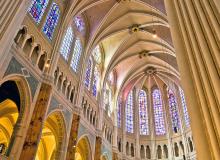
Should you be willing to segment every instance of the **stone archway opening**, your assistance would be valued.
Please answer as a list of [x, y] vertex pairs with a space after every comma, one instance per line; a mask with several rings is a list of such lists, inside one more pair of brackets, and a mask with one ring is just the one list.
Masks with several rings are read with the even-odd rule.
[[50, 114], [45, 121], [43, 126], [41, 138], [39, 143], [37, 152], [35, 160], [43, 160], [58, 159], [61, 157], [61, 153], [63, 141], [63, 137], [65, 137], [64, 132], [64, 123], [62, 115], [60, 112], [55, 112], [51, 114]]
[[21, 97], [18, 86], [17, 85], [15, 81], [7, 81], [0, 85], [0, 155], [6, 155], [10, 150], [11, 149], [10, 144], [12, 140], [12, 136], [14, 133], [16, 129], [15, 128], [17, 122], [19, 118], [22, 114], [20, 113], [21, 109], [21, 103], [20, 105], [21, 100], [20, 97]]
[[90, 145], [88, 138], [86, 137], [84, 137], [80, 139], [77, 144], [76, 147], [75, 160], [91, 160], [92, 154], [91, 156], [91, 151], [90, 147], [89, 143]]

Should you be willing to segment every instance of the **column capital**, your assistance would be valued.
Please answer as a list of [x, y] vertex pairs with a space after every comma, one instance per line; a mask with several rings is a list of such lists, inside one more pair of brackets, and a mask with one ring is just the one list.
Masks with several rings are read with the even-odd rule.
[[72, 109], [73, 113], [79, 115], [81, 114], [82, 108], [78, 105], [74, 105]]

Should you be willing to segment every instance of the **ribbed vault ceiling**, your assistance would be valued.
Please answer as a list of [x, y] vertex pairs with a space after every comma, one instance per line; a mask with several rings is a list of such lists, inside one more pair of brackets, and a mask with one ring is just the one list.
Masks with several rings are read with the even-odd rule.
[[[91, 51], [96, 45], [101, 44], [105, 53], [104, 72], [102, 79], [103, 84], [109, 73], [114, 70], [117, 75], [117, 92], [125, 89], [129, 90], [132, 86], [136, 85], [141, 88], [149, 81], [149, 77], [159, 79], [165, 83], [171, 80], [177, 83], [179, 82], [179, 76], [177, 64], [168, 23], [165, 12], [163, 0], [84, 0], [82, 1], [74, 1], [71, 9], [69, 14], [72, 14], [79, 13], [85, 16], [88, 25], [86, 45], [87, 46], [86, 50], [87, 58], [91, 52]], [[158, 36], [154, 39], [153, 37], [154, 30]], [[153, 77], [151, 74], [151, 70], [154, 70]]]

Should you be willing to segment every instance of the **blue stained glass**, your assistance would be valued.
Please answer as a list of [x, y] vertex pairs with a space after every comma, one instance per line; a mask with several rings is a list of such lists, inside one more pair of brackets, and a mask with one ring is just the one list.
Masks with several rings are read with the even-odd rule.
[[72, 27], [68, 27], [68, 28], [62, 42], [60, 50], [61, 55], [63, 56], [66, 61], [67, 61], [69, 56], [72, 43], [73, 39], [73, 32]]
[[98, 67], [95, 67], [94, 72], [93, 85], [93, 91], [92, 89], [93, 93], [93, 96], [97, 97], [97, 87], [99, 82], [100, 74], [97, 68]]
[[31, 4], [28, 10], [29, 14], [30, 14], [37, 24], [39, 24], [41, 20], [46, 8], [48, 4], [48, 0], [32, 0]]
[[139, 100], [138, 98], [139, 104], [139, 116], [140, 130], [140, 134], [143, 135], [149, 135], [148, 118], [147, 103], [147, 95], [145, 91], [143, 90], [142, 89], [139, 93]]
[[81, 42], [79, 38], [77, 38], [75, 42], [74, 50], [73, 55], [71, 62], [71, 66], [74, 71], [77, 72], [78, 68], [81, 55], [82, 51], [82, 46]]
[[122, 99], [123, 98], [119, 97], [117, 103], [117, 124], [119, 129], [121, 126], [121, 119], [122, 105]]
[[179, 87], [179, 89], [181, 100], [182, 105], [183, 109], [184, 118], [186, 127], [190, 127], [190, 120], [188, 112], [186, 103], [184, 94], [183, 90]]
[[172, 123], [173, 131], [177, 133], [180, 127], [179, 121], [178, 108], [176, 100], [176, 97], [175, 97], [173, 92], [170, 88], [168, 91], [168, 96], [169, 106], [171, 118]]
[[74, 19], [75, 24], [79, 32], [82, 32], [85, 28], [85, 24], [83, 19], [82, 16], [76, 16]]
[[56, 3], [52, 3], [49, 13], [48, 13], [46, 21], [43, 27], [43, 31], [46, 36], [51, 40], [52, 40], [53, 34], [58, 23], [59, 18], [60, 14], [59, 6]]
[[86, 69], [85, 82], [84, 82], [86, 87], [87, 87], [88, 90], [90, 86], [91, 76], [92, 66], [92, 62], [91, 57], [88, 62], [88, 64]]
[[125, 111], [126, 109], [126, 131], [130, 133], [133, 133], [133, 94], [132, 89], [129, 93], [128, 98], [127, 96], [126, 106]]
[[154, 112], [155, 128], [156, 135], [165, 135], [166, 131], [165, 128], [165, 124], [163, 114], [163, 110], [162, 101], [161, 94], [159, 89], [154, 89], [152, 93], [153, 103]]

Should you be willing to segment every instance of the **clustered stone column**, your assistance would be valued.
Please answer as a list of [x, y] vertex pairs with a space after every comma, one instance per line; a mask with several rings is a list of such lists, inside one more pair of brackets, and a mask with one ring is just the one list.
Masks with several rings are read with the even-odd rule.
[[30, 159], [34, 159], [36, 154], [39, 141], [40, 138], [44, 120], [50, 99], [51, 96], [52, 86], [48, 84], [44, 83], [42, 83], [41, 86], [40, 91], [37, 98], [36, 104], [34, 108], [33, 114], [29, 126], [23, 147], [20, 157], [20, 160], [26, 160], [27, 156]]
[[181, 75], [183, 88], [186, 95], [188, 109], [191, 120], [192, 131], [197, 151], [197, 158], [203, 160], [220, 159], [219, 149], [220, 151], [220, 115], [219, 117], [220, 109], [220, 94], [219, 90], [220, 86], [220, 77], [219, 79], [220, 71], [220, 58], [219, 53], [220, 47], [219, 43], [220, 39], [220, 27], [219, 23], [220, 19], [220, 11], [219, 13], [220, 3], [218, 0], [196, 0], [192, 1], [188, 0], [165, 0], [165, 2], [168, 18], [170, 24], [172, 37], [175, 48], [176, 49], [177, 61]]
[[100, 160], [102, 152], [101, 153], [102, 149], [102, 138], [99, 136], [96, 137], [95, 147], [95, 151], [94, 160]]
[[72, 124], [70, 134], [69, 141], [68, 145], [67, 152], [66, 160], [75, 160], [76, 146], [78, 133], [80, 120], [80, 115], [74, 113], [73, 116], [72, 120]]

